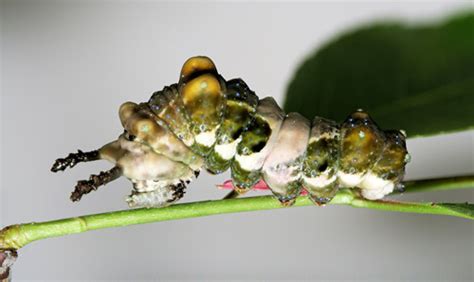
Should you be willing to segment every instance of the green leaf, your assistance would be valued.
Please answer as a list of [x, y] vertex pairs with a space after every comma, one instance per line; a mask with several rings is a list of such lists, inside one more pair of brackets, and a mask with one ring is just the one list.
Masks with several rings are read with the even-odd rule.
[[446, 215], [464, 218], [474, 220], [474, 204], [464, 203], [441, 203], [419, 202], [404, 202], [384, 200], [380, 200], [372, 201], [361, 198], [352, 200], [351, 204], [352, 206], [379, 210], [390, 211], [425, 214], [431, 214]]
[[465, 218], [469, 218], [474, 219], [474, 204], [467, 203], [461, 204], [445, 203], [441, 203], [443, 204], [438, 204], [438, 205], [447, 209], [451, 210], [459, 215], [463, 215]]
[[300, 66], [289, 86], [284, 106], [285, 110], [299, 112], [309, 118], [316, 115], [340, 121], [356, 109], [361, 108], [367, 111], [383, 129], [395, 128], [406, 130], [409, 136], [438, 134], [444, 132], [463, 130], [474, 127], [474, 15], [472, 11], [467, 14], [459, 15], [441, 24], [410, 27], [394, 23], [379, 24], [359, 29], [341, 36], [312, 55]]

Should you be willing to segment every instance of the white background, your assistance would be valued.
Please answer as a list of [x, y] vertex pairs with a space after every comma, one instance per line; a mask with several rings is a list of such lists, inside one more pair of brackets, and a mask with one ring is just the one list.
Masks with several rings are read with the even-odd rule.
[[[180, 68], [186, 58], [198, 54], [212, 57], [225, 78], [242, 77], [262, 97], [272, 95], [281, 103], [287, 85], [298, 64], [314, 49], [341, 32], [360, 24], [389, 19], [401, 19], [409, 23], [432, 21], [469, 7], [469, 2], [361, 2], [354, 4], [344, 2], [294, 3], [208, 3], [113, 1], [96, 2], [88, 1], [3, 1], [1, 7], [1, 166], [0, 225], [47, 220], [127, 208], [124, 199], [132, 185], [121, 179], [83, 198], [82, 202], [73, 204], [68, 199], [76, 181], [111, 166], [106, 162], [90, 163], [56, 175], [48, 172], [53, 160], [77, 149], [92, 150], [113, 139], [122, 131], [117, 114], [118, 106], [125, 101], [146, 101], [152, 92], [177, 81]], [[473, 280], [474, 225], [466, 220], [450, 217], [391, 213], [337, 206], [322, 208], [310, 207], [216, 216], [104, 230], [35, 242], [22, 249], [13, 270], [16, 279], [64, 280], [69, 279], [95, 280], [180, 279], [299, 279], [392, 280], [413, 279]], [[474, 173], [473, 132], [411, 141], [407, 142], [414, 161], [408, 166], [408, 179]], [[215, 190], [214, 185], [223, 181], [229, 175], [211, 176], [205, 173], [190, 186], [183, 201], [217, 199], [227, 192]], [[453, 202], [474, 201], [473, 190], [404, 195], [402, 199]]]

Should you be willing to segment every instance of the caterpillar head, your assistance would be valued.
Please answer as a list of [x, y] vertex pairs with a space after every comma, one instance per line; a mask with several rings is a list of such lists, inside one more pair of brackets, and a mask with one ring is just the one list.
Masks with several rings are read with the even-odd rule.
[[186, 185], [190, 182], [202, 165], [202, 161], [196, 156], [168, 129], [167, 125], [154, 114], [146, 103], [138, 104], [126, 102], [119, 108], [119, 116], [125, 132], [114, 142], [105, 146], [100, 150], [101, 154], [121, 168], [123, 175], [132, 181], [134, 190], [127, 200], [130, 206], [165, 206], [178, 200], [183, 196]]
[[72, 167], [79, 162], [100, 159], [105, 159], [115, 164], [114, 168], [98, 175], [92, 175], [88, 181], [79, 181], [71, 197], [72, 201], [77, 201], [85, 194], [123, 175], [133, 183], [133, 189], [131, 195], [126, 199], [130, 207], [162, 207], [170, 204], [180, 199], [184, 194], [186, 186], [193, 178], [197, 176], [203, 162], [201, 158], [189, 150], [185, 144], [168, 129], [167, 125], [152, 112], [146, 103], [138, 104], [126, 102], [119, 109], [120, 120], [124, 128], [124, 132], [116, 140], [109, 143], [96, 151], [84, 153], [80, 151], [75, 154], [70, 154], [66, 159], [58, 159], [53, 166], [52, 171], [64, 170], [67, 166]]
[[84, 153], [80, 151], [63, 159], [58, 159], [52, 167], [52, 171], [63, 170], [67, 167], [72, 167], [79, 162], [101, 159], [105, 159], [115, 164], [114, 168], [98, 175], [92, 175], [88, 181], [79, 181], [71, 197], [72, 201], [78, 201], [82, 196], [123, 175], [133, 182], [133, 190], [127, 201], [130, 206], [160, 207], [165, 206], [183, 197], [185, 187], [198, 173], [204, 164], [203, 155], [210, 150], [215, 138], [215, 133], [220, 122], [222, 109], [225, 103], [222, 89], [225, 85], [225, 81], [218, 75], [214, 64], [209, 58], [199, 56], [188, 59], [183, 66], [178, 84], [174, 84], [154, 93], [148, 103], [137, 104], [132, 102], [125, 102], [119, 109], [120, 120], [125, 132], [116, 140], [107, 144], [98, 150]]

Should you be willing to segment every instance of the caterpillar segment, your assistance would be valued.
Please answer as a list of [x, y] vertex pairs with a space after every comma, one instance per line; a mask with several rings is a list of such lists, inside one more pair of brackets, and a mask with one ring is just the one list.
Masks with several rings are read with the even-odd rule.
[[184, 110], [189, 118], [192, 133], [195, 141], [192, 146], [194, 151], [205, 158], [211, 151], [216, 141], [217, 132], [222, 122], [225, 110], [226, 102], [224, 91], [225, 91], [225, 81], [217, 73], [214, 63], [208, 57], [195, 57], [187, 60], [183, 65], [178, 86], [180, 96], [183, 102]]
[[311, 200], [318, 205], [323, 205], [330, 201], [336, 193], [339, 187], [337, 177], [339, 156], [340, 130], [339, 126], [336, 122], [319, 117], [315, 117], [312, 122], [310, 135], [306, 150], [306, 155], [303, 163], [302, 184], [307, 191]]
[[406, 164], [409, 160], [409, 155], [406, 150], [405, 134], [403, 131], [393, 130], [384, 131], [385, 135], [385, 142], [384, 147], [376, 162], [365, 176], [360, 186], [363, 188], [361, 192], [364, 197], [368, 199], [379, 199], [392, 192], [396, 188], [403, 188], [400, 183], [401, 183], [404, 173]]
[[94, 151], [73, 153], [64, 158], [57, 159], [51, 170], [55, 172], [74, 166], [78, 163], [103, 159], [114, 163], [114, 168], [78, 182], [71, 196], [72, 201], [78, 201], [84, 195], [122, 176], [127, 177], [133, 184], [133, 190], [126, 200], [130, 207], [161, 207], [169, 205], [183, 197], [187, 185], [197, 176], [202, 168], [216, 175], [230, 169], [234, 188], [241, 193], [250, 190], [258, 182], [263, 179], [277, 199], [284, 205], [292, 205], [304, 188], [314, 204], [323, 205], [332, 199], [340, 187], [359, 189], [362, 196], [368, 199], [379, 199], [392, 192], [401, 182], [409, 156], [406, 149], [405, 134], [397, 130], [382, 131], [368, 114], [360, 110], [353, 113], [341, 124], [317, 116], [311, 122], [297, 113], [285, 114], [272, 97], [267, 97], [260, 100], [242, 79], [226, 80], [219, 75], [211, 59], [200, 56], [188, 59], [182, 67], [178, 83], [168, 86], [157, 92], [145, 103], [126, 102], [119, 108], [119, 115], [124, 131], [117, 139]]
[[283, 205], [291, 205], [295, 202], [296, 197], [300, 195], [302, 188], [301, 181], [303, 165], [310, 132], [310, 122], [304, 117], [297, 113], [290, 113], [286, 115], [278, 132], [278, 136], [263, 164], [262, 171], [262, 176], [272, 192], [279, 200]]
[[340, 133], [340, 156], [338, 172], [338, 178], [339, 182], [342, 186], [351, 188], [355, 187], [366, 188], [361, 184], [366, 184], [365, 178], [370, 175], [370, 171], [374, 166], [381, 154], [385, 143], [385, 135], [367, 114], [360, 109], [353, 113], [342, 123]]
[[261, 170], [267, 157], [275, 144], [277, 140], [279, 131], [284, 119], [284, 112], [278, 105], [274, 99], [269, 96], [259, 101], [255, 115], [252, 121], [243, 133], [242, 138], [238, 145], [234, 160], [231, 165], [231, 175], [236, 189], [239, 193], [243, 193], [249, 190], [258, 182], [261, 177]]
[[187, 164], [191, 169], [200, 170], [203, 164], [203, 159], [195, 154], [185, 143], [180, 140], [164, 121], [155, 115], [151, 110], [148, 103], [134, 104], [136, 103], [128, 102], [121, 106], [119, 111], [122, 124], [129, 139], [149, 146], [155, 152], [163, 155], [171, 160]]
[[240, 79], [234, 79], [226, 82], [226, 108], [222, 122], [217, 132], [217, 139], [213, 149], [206, 159], [206, 169], [213, 174], [219, 174], [229, 169], [237, 150], [238, 145], [242, 139], [242, 133], [246, 131], [256, 112], [258, 102], [258, 98], [252, 90], [250, 90], [246, 83]]
[[183, 102], [179, 94], [177, 83], [163, 88], [163, 90], [154, 92], [148, 103], [153, 113], [166, 123], [170, 129], [188, 148], [194, 144], [194, 136], [191, 131], [190, 123], [187, 115], [184, 111]]

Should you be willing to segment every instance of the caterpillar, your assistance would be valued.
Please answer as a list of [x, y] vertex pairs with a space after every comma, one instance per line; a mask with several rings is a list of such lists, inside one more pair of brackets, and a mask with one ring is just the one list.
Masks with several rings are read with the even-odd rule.
[[366, 112], [359, 110], [352, 113], [340, 124], [321, 117], [316, 117], [311, 121], [296, 112], [285, 114], [272, 97], [259, 99], [242, 79], [225, 80], [218, 72], [213, 61], [209, 57], [197, 56], [189, 59], [183, 65], [178, 82], [152, 94], [148, 102], [140, 103], [126, 102], [120, 106], [119, 115], [124, 131], [118, 138], [97, 150], [73, 153], [64, 158], [57, 159], [51, 168], [52, 172], [62, 171], [79, 163], [103, 159], [114, 163], [113, 168], [78, 182], [71, 196], [71, 201], [79, 201], [82, 196], [122, 176], [132, 181], [133, 189], [127, 200], [129, 207], [162, 207], [172, 204], [183, 197], [187, 185], [204, 169], [213, 174], [218, 174], [230, 169], [233, 183], [237, 192], [243, 193], [251, 189], [262, 178], [282, 205], [291, 206], [303, 188], [315, 204], [322, 205], [329, 202], [341, 187], [356, 188], [362, 197], [372, 200], [382, 198], [398, 187], [404, 175], [409, 156], [406, 147], [406, 134], [401, 130], [381, 130]]

